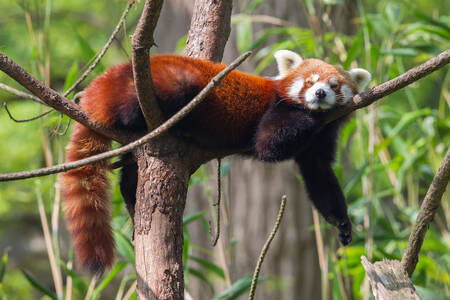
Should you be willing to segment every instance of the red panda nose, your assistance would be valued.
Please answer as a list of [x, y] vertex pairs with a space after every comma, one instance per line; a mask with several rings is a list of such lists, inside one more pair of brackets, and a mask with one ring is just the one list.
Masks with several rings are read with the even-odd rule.
[[318, 89], [315, 93], [318, 98], [321, 99], [326, 97], [326, 92], [322, 89]]

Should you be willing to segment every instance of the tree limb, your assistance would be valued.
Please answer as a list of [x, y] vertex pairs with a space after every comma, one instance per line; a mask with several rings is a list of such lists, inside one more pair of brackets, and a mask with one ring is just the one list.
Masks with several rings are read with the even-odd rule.
[[0, 181], [7, 181], [37, 177], [62, 172], [80, 167], [99, 161], [111, 158], [131, 151], [164, 133], [183, 118], [205, 99], [209, 92], [217, 86], [223, 78], [250, 56], [252, 52], [247, 52], [233, 61], [230, 65], [215, 76], [192, 101], [157, 128], [143, 137], [123, 147], [86, 158], [78, 161], [66, 163], [46, 168], [21, 172], [0, 174]]
[[90, 120], [81, 107], [58, 93], [41, 82], [22, 68], [11, 59], [2, 53], [0, 53], [0, 70], [4, 72], [23, 86], [48, 105], [58, 111], [68, 116], [78, 122], [103, 135], [111, 138], [122, 143], [127, 143], [133, 134], [122, 130], [121, 131], [104, 127]]
[[429, 227], [440, 204], [440, 202], [450, 179], [450, 148], [449, 148], [440, 166], [429, 187], [425, 197], [421, 205], [420, 210], [408, 241], [407, 247], [403, 255], [401, 263], [403, 268], [405, 269], [410, 278], [419, 260], [419, 253], [425, 237], [425, 235]]
[[404, 73], [394, 78], [353, 97], [353, 101], [346, 105], [332, 110], [328, 113], [327, 123], [331, 122], [358, 109], [365, 107], [382, 98], [416, 81], [441, 68], [450, 62], [450, 48], [438, 55], [428, 60], [424, 63], [411, 69]]
[[158, 20], [163, 2], [162, 0], [146, 0], [143, 11], [132, 39], [132, 55], [133, 73], [135, 85], [139, 103], [149, 131], [153, 130], [164, 121], [164, 118], [161, 110], [156, 100], [153, 89], [153, 84], [151, 76], [151, 71], [149, 51], [154, 44], [153, 34]]
[[411, 281], [402, 267], [399, 261], [395, 260], [386, 260], [375, 262], [374, 264], [370, 263], [366, 257], [362, 255], [361, 262], [369, 279], [374, 297], [377, 300], [399, 299], [406, 300], [420, 300]]

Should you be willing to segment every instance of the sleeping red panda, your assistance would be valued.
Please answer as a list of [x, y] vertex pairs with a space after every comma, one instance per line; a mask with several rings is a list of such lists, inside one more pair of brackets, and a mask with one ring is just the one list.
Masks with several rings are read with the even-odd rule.
[[[351, 242], [351, 226], [343, 193], [331, 166], [334, 159], [338, 129], [344, 118], [335, 121], [316, 131], [324, 125], [324, 112], [334, 106], [344, 104], [365, 87], [371, 78], [369, 73], [362, 69], [353, 69], [348, 72], [317, 59], [303, 59], [296, 53], [286, 50], [281, 50], [274, 53], [280, 74], [274, 78], [265, 78], [233, 70], [207, 97], [203, 102], [172, 130], [173, 134], [189, 135], [198, 146], [230, 149], [251, 147], [253, 156], [263, 161], [271, 162], [294, 158], [300, 168], [310, 198], [314, 205], [327, 221], [338, 227], [340, 242], [345, 245]], [[61, 178], [64, 196], [63, 206], [69, 230], [72, 234], [78, 265], [92, 273], [100, 273], [112, 264], [114, 255], [114, 243], [110, 226], [110, 205], [108, 197], [107, 162], [100, 162], [63, 173]], [[120, 127], [144, 133], [148, 129], [139, 107], [133, 79], [131, 62], [110, 68], [98, 77], [86, 88], [81, 105], [92, 120], [106, 127]], [[151, 57], [151, 72], [156, 98], [166, 118], [170, 117], [190, 101], [225, 65], [204, 60], [174, 55], [156, 55]], [[67, 151], [67, 161], [78, 160], [109, 150], [110, 140], [97, 134], [83, 125], [75, 123]], [[122, 168], [120, 185], [122, 194], [132, 217], [136, 200], [137, 174], [136, 163]]]

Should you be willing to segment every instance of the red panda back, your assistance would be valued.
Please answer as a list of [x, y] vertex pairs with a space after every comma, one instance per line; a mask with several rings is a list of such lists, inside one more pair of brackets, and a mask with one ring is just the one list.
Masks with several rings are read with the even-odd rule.
[[[267, 79], [233, 70], [207, 97], [205, 101], [189, 114], [177, 129], [204, 140], [213, 140], [216, 147], [234, 147], [245, 146], [251, 143], [258, 122], [269, 103], [274, 102], [276, 97], [272, 81]], [[64, 197], [63, 205], [68, 226], [73, 238], [78, 265], [95, 273], [101, 272], [112, 264], [114, 255], [114, 242], [110, 226], [110, 202], [108, 198], [107, 162], [99, 162], [94, 164], [66, 172], [61, 175]], [[88, 86], [80, 104], [92, 120], [106, 127], [123, 126], [133, 129], [145, 130], [146, 126], [140, 111], [135, 89], [131, 64], [129, 63], [109, 68]], [[151, 57], [151, 70], [155, 95], [165, 116], [169, 117], [188, 103], [218, 73], [226, 67], [222, 64], [217, 64], [209, 61], [173, 55], [157, 55]], [[67, 161], [74, 161], [106, 151], [110, 148], [110, 140], [77, 123], [74, 128], [67, 150]]]

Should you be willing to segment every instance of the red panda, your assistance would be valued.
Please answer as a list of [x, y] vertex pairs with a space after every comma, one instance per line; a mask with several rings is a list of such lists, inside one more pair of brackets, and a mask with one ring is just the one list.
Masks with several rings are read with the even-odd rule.
[[[326, 220], [338, 227], [340, 241], [345, 245], [351, 241], [351, 226], [344, 197], [331, 165], [334, 159], [338, 129], [344, 118], [323, 126], [326, 109], [344, 104], [365, 87], [370, 80], [370, 74], [362, 69], [353, 69], [348, 72], [317, 59], [303, 59], [296, 53], [282, 49], [274, 54], [280, 74], [273, 78], [264, 78], [235, 70], [223, 79], [220, 86], [216, 87], [198, 107], [173, 129], [173, 133], [191, 136], [193, 142], [203, 147], [242, 148], [251, 147], [253, 156], [263, 161], [277, 161], [294, 158], [300, 168], [310, 199]], [[61, 177], [64, 198], [63, 205], [69, 230], [72, 234], [78, 265], [92, 273], [100, 273], [114, 262], [114, 242], [109, 223], [111, 218], [108, 190], [107, 170], [109, 165], [105, 162], [100, 162], [63, 173]], [[96, 78], [86, 89], [80, 104], [92, 120], [106, 127], [119, 127], [144, 133], [148, 129], [139, 107], [134, 84], [131, 63], [111, 67]], [[155, 96], [164, 115], [168, 118], [184, 106], [218, 73], [224, 69], [225, 65], [204, 60], [174, 55], [153, 55], [151, 59], [151, 75], [153, 80]], [[109, 150], [110, 140], [99, 135], [83, 125], [75, 123], [67, 151], [67, 161], [74, 161]], [[137, 167], [135, 163], [122, 168], [120, 187], [129, 211], [133, 218], [137, 181]]]

